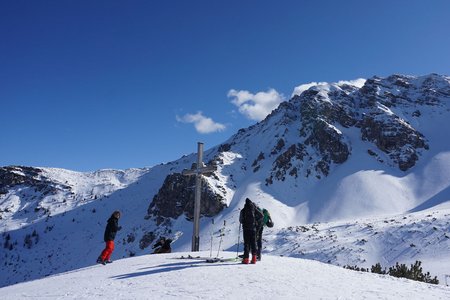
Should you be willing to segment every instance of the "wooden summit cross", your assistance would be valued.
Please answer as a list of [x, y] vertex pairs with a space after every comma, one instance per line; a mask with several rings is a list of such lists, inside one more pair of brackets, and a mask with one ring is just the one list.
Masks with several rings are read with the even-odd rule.
[[217, 166], [205, 166], [203, 162], [203, 143], [198, 142], [198, 149], [197, 164], [195, 169], [187, 170], [183, 170], [182, 174], [187, 176], [192, 175], [196, 176], [195, 198], [194, 207], [194, 223], [192, 241], [192, 251], [199, 251], [199, 226], [200, 212], [201, 190], [201, 178], [202, 174], [210, 173], [216, 170]]

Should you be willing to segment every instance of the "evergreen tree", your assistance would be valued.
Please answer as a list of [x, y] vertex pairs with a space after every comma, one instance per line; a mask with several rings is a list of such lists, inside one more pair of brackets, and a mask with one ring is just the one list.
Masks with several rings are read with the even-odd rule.
[[382, 274], [386, 274], [386, 270], [382, 270], [381, 264], [379, 263], [376, 264], [371, 267], [371, 273]]

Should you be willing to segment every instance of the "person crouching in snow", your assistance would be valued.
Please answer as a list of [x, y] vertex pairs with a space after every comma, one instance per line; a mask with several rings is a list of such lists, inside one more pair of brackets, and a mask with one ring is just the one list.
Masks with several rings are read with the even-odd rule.
[[121, 226], [118, 225], [118, 220], [120, 219], [121, 215], [120, 211], [114, 211], [114, 212], [108, 220], [107, 223], [104, 234], [104, 240], [106, 244], [105, 248], [100, 255], [97, 260], [97, 263], [100, 263], [104, 265], [107, 263], [111, 263], [111, 256], [113, 252], [114, 248], [114, 241], [117, 231], [121, 230]]
[[246, 198], [244, 208], [241, 210], [239, 220], [242, 225], [244, 238], [244, 254], [243, 258], [242, 263], [247, 264], [249, 263], [249, 253], [251, 250], [252, 256], [251, 263], [255, 265], [257, 258], [256, 231], [257, 222], [255, 216], [255, 206], [252, 201], [248, 198]]
[[172, 240], [170, 239], [166, 239], [165, 237], [161, 237], [159, 241], [151, 248], [155, 249], [152, 254], [169, 253], [171, 253], [171, 244]]

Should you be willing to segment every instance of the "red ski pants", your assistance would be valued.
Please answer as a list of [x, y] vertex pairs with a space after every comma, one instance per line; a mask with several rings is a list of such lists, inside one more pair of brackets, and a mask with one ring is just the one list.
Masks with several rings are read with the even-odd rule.
[[102, 252], [100, 256], [103, 261], [108, 260], [110, 260], [112, 254], [114, 249], [114, 241], [106, 241], [106, 245], [104, 250]]

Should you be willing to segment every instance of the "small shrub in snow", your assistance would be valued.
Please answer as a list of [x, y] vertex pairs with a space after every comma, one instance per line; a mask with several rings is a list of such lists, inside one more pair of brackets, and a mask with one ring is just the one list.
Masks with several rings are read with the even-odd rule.
[[343, 267], [346, 269], [352, 270], [356, 271], [367, 272], [369, 272], [369, 271], [368, 267], [367, 269], [365, 268], [361, 268], [355, 265], [356, 266], [347, 265]]
[[382, 270], [381, 264], [380, 263], [376, 263], [378, 264], [372, 265], [371, 269], [371, 273], [382, 274], [386, 274], [386, 269]]
[[416, 261], [414, 265], [412, 263], [410, 269], [404, 264], [400, 264], [396, 263], [395, 267], [390, 267], [388, 274], [395, 277], [401, 277], [423, 282], [434, 284], [440, 283], [436, 276], [433, 278], [431, 278], [430, 272], [424, 273], [421, 266], [421, 261]]
[[[433, 284], [439, 284], [439, 281], [436, 276], [432, 279], [429, 272], [424, 273], [421, 266], [421, 261], [416, 261], [415, 264], [411, 264], [410, 268], [405, 264], [400, 264], [397, 262], [395, 266], [389, 268], [387, 272], [386, 269], [383, 270], [380, 263], [373, 265], [370, 270], [371, 273], [382, 274], [386, 274], [395, 277], [401, 278], [405, 278], [417, 281]], [[352, 270], [365, 272], [369, 272], [369, 269], [361, 268], [357, 266], [352, 266], [348, 265], [343, 267]]]

